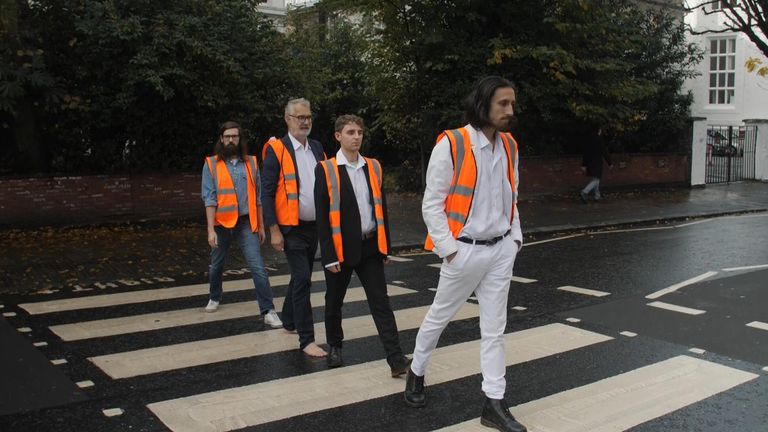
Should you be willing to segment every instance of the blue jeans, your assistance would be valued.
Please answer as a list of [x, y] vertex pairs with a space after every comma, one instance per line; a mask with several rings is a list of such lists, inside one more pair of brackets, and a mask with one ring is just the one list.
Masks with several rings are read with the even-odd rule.
[[270, 310], [274, 309], [273, 296], [269, 281], [260, 252], [259, 234], [252, 232], [248, 216], [239, 218], [237, 224], [232, 229], [221, 226], [214, 226], [217, 237], [218, 247], [213, 249], [211, 253], [211, 264], [209, 270], [210, 292], [210, 299], [220, 302], [222, 294], [222, 276], [227, 252], [233, 240], [238, 242], [252, 275], [255, 291], [261, 314], [264, 314]]

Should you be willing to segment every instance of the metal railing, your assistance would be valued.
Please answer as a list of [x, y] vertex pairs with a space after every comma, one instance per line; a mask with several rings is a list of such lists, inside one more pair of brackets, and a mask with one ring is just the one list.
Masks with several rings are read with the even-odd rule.
[[707, 130], [707, 140], [706, 159], [705, 180], [706, 184], [731, 182], [751, 179], [755, 179], [755, 157], [757, 137], [757, 130], [755, 126], [709, 126]]

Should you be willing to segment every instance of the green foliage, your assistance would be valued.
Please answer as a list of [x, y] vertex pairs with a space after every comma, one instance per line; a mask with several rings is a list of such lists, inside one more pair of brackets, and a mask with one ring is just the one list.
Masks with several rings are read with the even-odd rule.
[[210, 152], [220, 121], [236, 119], [258, 140], [266, 137], [278, 121], [286, 85], [280, 76], [285, 62], [282, 38], [256, 10], [256, 0], [183, 0], [164, 2], [146, 0], [78, 1], [41, 0], [34, 3], [27, 16], [23, 16], [23, 25], [37, 29], [41, 45], [48, 47], [46, 62], [48, 70], [54, 71], [66, 93], [63, 105], [38, 112], [40, 140], [58, 149], [52, 161], [54, 171], [187, 170], [200, 165], [203, 155]]

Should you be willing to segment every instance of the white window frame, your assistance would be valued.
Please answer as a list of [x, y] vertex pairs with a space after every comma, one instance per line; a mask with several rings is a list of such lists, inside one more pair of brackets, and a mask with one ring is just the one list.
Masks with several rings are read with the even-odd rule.
[[722, 37], [708, 39], [707, 79], [708, 99], [709, 105], [722, 106], [727, 106], [734, 105], [735, 99], [736, 59], [736, 36]]

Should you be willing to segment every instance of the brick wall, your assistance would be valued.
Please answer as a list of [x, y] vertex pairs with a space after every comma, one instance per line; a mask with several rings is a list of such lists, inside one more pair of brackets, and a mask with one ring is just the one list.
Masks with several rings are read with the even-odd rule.
[[[184, 217], [204, 217], [200, 193], [200, 176], [196, 173], [177, 173], [173, 174], [105, 175], [0, 179], [0, 227], [28, 227], [32, 226], [84, 224], [147, 219], [170, 219]], [[688, 184], [688, 159], [686, 155], [666, 154], [652, 155], [613, 155], [614, 169], [604, 171], [602, 187], [607, 188], [625, 186], [662, 184]], [[585, 184], [585, 178], [580, 169], [581, 157], [530, 157], [520, 161], [521, 179], [521, 200], [527, 196], [576, 191]]]

